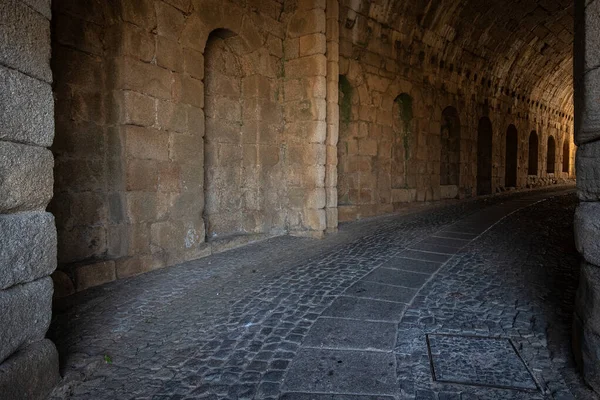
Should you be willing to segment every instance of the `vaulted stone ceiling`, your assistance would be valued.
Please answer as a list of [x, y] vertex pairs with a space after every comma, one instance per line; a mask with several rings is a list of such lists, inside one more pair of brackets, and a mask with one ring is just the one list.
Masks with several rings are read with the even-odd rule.
[[[400, 37], [394, 39], [400, 42], [401, 46], [411, 48], [413, 52], [425, 51], [427, 57], [469, 73], [471, 80], [477, 72], [479, 80], [497, 93], [501, 92], [520, 101], [535, 103], [554, 109], [558, 112], [572, 113], [573, 8], [573, 0], [345, 0], [346, 5], [350, 10], [374, 20], [398, 32]], [[341, 15], [342, 19], [346, 17], [353, 19], [353, 15]]]

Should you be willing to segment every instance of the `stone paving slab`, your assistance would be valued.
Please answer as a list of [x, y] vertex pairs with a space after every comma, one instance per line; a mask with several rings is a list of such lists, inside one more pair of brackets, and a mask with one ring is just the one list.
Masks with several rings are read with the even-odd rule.
[[417, 289], [400, 287], [361, 280], [346, 290], [345, 294], [349, 296], [363, 298], [408, 304], [417, 292]]
[[411, 288], [419, 288], [430, 278], [430, 274], [419, 273], [387, 268], [378, 268], [364, 277], [363, 280], [372, 282]]
[[520, 390], [539, 391], [537, 385], [517, 351], [509, 339], [477, 336], [445, 335], [432, 334], [427, 336], [427, 340], [433, 377], [435, 381], [480, 386], [485, 386]]
[[426, 251], [412, 250], [408, 249], [401, 252], [399, 256], [406, 258], [435, 262], [443, 263], [449, 260], [453, 255], [435, 253], [427, 252]]
[[400, 322], [405, 307], [397, 303], [361, 298], [341, 296], [334, 301], [330, 307], [323, 312], [323, 316], [363, 320], [366, 321]]
[[396, 338], [396, 323], [361, 321], [332, 318], [319, 318], [312, 327], [303, 342], [303, 347], [318, 347], [340, 349], [371, 350], [391, 351], [394, 346]]
[[395, 358], [392, 353], [326, 350], [308, 349], [302, 349], [296, 357], [288, 371], [282, 390], [287, 391], [348, 394], [392, 395], [397, 393], [396, 377], [394, 372]]
[[394, 400], [394, 397], [386, 396], [369, 396], [355, 395], [341, 394], [343, 395], [335, 394], [327, 394], [305, 393], [285, 393], [279, 398], [282, 400]]
[[434, 236], [432, 236], [420, 242], [423, 243], [452, 247], [460, 249], [461, 248], [468, 244], [470, 240], [466, 240], [446, 238], [442, 238]]
[[443, 230], [445, 231], [440, 231], [435, 233], [434, 236], [437, 237], [450, 238], [466, 240], [470, 241], [471, 240], [476, 238], [478, 234], [473, 234], [469, 233], [459, 232], [448, 230], [449, 231]]
[[416, 250], [438, 254], [453, 255], [459, 252], [459, 249], [455, 247], [451, 247], [437, 244], [433, 244], [424, 242], [420, 242], [410, 246], [410, 250]]
[[394, 258], [382, 265], [382, 268], [397, 269], [406, 271], [417, 272], [421, 273], [430, 274], [438, 270], [443, 263], [431, 262], [427, 261], [410, 259], [399, 256]]

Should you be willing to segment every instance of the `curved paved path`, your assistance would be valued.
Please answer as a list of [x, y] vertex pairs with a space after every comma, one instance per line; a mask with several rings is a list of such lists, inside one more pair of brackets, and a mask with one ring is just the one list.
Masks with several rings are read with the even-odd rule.
[[90, 399], [318, 399], [491, 399], [594, 398], [577, 377], [569, 357], [568, 338], [573, 296], [577, 281], [578, 257], [572, 244], [572, 220], [576, 199], [565, 189], [526, 193], [467, 202], [402, 216], [389, 216], [351, 224], [323, 241], [284, 237], [91, 290], [67, 300], [56, 314], [51, 334], [61, 353], [65, 380], [51, 398]]

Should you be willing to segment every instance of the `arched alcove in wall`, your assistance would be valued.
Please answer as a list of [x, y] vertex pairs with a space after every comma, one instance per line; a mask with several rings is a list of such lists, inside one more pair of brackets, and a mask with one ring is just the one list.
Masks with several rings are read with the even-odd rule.
[[446, 107], [442, 113], [440, 141], [441, 145], [440, 172], [440, 186], [453, 185], [458, 186], [460, 183], [460, 149], [461, 129], [458, 111], [453, 107]]
[[532, 131], [529, 136], [528, 157], [528, 175], [538, 175], [538, 150], [539, 146], [538, 137], [536, 131]]
[[563, 146], [562, 165], [562, 172], [567, 173], [571, 172], [570, 171], [570, 144], [568, 138], [565, 138]]
[[486, 117], [482, 117], [479, 122], [478, 127], [477, 160], [477, 195], [483, 195], [492, 194], [492, 125], [490, 119]]
[[205, 50], [205, 114], [206, 124], [204, 142], [204, 191], [205, 197], [204, 216], [208, 241], [243, 234], [268, 233], [277, 221], [277, 189], [281, 176], [278, 170], [279, 156], [278, 146], [279, 120], [278, 106], [269, 98], [273, 83], [270, 78], [261, 74], [245, 56], [246, 47], [238, 35], [229, 30], [219, 29], [212, 32], [208, 39]]
[[416, 155], [416, 144], [413, 109], [413, 99], [408, 93], [402, 93], [394, 99], [393, 108], [393, 127], [392, 150], [392, 177], [391, 175], [392, 188], [415, 188], [417, 185], [417, 165], [415, 161]]
[[547, 156], [547, 167], [546, 169], [547, 173], [554, 173], [555, 171], [556, 155], [556, 144], [555, 140], [553, 136], [548, 137]]
[[360, 173], [355, 166], [356, 150], [351, 149], [350, 136], [350, 129], [352, 122], [353, 87], [345, 75], [339, 75], [338, 86], [339, 126], [339, 139], [337, 144], [338, 166], [337, 171], [338, 177], [337, 181], [338, 185], [338, 205], [349, 205], [356, 201], [355, 197], [350, 195], [351, 189], [359, 180]]
[[518, 134], [517, 130], [515, 126], [511, 124], [507, 129], [506, 138], [505, 165], [505, 187], [517, 187], [518, 156]]

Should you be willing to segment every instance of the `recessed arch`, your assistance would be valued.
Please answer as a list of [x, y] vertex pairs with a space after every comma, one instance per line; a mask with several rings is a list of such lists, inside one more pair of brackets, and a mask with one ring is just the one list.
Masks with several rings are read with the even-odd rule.
[[528, 157], [528, 175], [538, 175], [538, 150], [539, 146], [538, 137], [536, 131], [531, 131], [529, 138], [529, 143], [528, 150], [529, 148]]
[[273, 89], [276, 83], [244, 58], [245, 51], [244, 40], [234, 32], [217, 28], [208, 38], [204, 54], [205, 64], [205, 111], [204, 160], [204, 217], [207, 241], [240, 235], [264, 233], [270, 233], [279, 219], [275, 214], [278, 208], [279, 197], [268, 194], [281, 192], [281, 166], [279, 160], [278, 138], [282, 117], [278, 106], [269, 96], [268, 90], [261, 92], [260, 87]]
[[479, 122], [478, 127], [477, 160], [477, 195], [483, 195], [492, 194], [492, 142], [493, 134], [492, 125], [490, 119], [486, 117], [482, 117]]
[[450, 106], [444, 109], [442, 113], [440, 141], [441, 145], [440, 172], [440, 185], [454, 185], [458, 186], [460, 181], [460, 151], [461, 129], [460, 120], [458, 112], [455, 108]]
[[518, 135], [517, 128], [512, 124], [507, 128], [506, 139], [505, 164], [505, 187], [517, 187], [518, 156]]
[[403, 93], [395, 98], [393, 105], [393, 127], [392, 150], [392, 188], [415, 188], [417, 184], [416, 142], [415, 135], [413, 108], [413, 99], [408, 93]]
[[553, 136], [549, 136], [547, 146], [547, 167], [546, 169], [547, 173], [554, 173], [555, 171], [556, 155], [556, 144], [555, 140]]
[[570, 171], [570, 146], [569, 139], [565, 138], [563, 145], [562, 166], [562, 172], [567, 173], [571, 172]]

